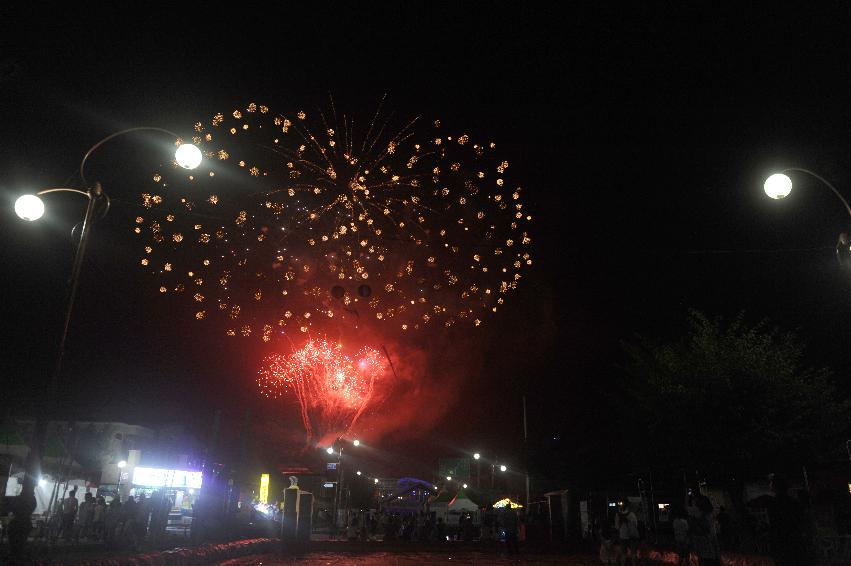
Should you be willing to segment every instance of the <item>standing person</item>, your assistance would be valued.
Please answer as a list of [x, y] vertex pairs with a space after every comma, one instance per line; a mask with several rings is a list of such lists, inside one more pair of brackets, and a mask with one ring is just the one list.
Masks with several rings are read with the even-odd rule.
[[76, 498], [76, 488], [74, 488], [62, 502], [61, 506], [62, 520], [62, 538], [68, 541], [71, 537], [74, 525], [74, 521], [78, 510], [78, 502]]
[[115, 542], [116, 533], [119, 528], [122, 518], [123, 512], [121, 508], [121, 503], [119, 497], [116, 495], [111, 501], [107, 509], [104, 521], [104, 540], [107, 546], [108, 547], [112, 547]]
[[77, 538], [90, 538], [91, 534], [94, 515], [95, 502], [91, 493], [85, 493], [84, 500], [79, 506], [78, 517], [78, 525]]
[[515, 554], [519, 553], [518, 533], [518, 519], [515, 511], [509, 503], [502, 510], [499, 517], [501, 526], [504, 530], [507, 550], [509, 554]]
[[724, 550], [732, 550], [733, 530], [732, 519], [730, 515], [726, 510], [724, 506], [719, 506], [718, 514], [717, 514], [716, 519], [718, 527], [718, 533], [719, 543], [723, 551]]
[[785, 478], [776, 475], [771, 477], [771, 488], [774, 493], [774, 497], [768, 508], [769, 528], [769, 551], [777, 566], [800, 565], [805, 563], [804, 540], [805, 527], [802, 523], [803, 510], [800, 504], [789, 495]]
[[630, 508], [628, 503], [624, 503], [615, 519], [619, 537], [620, 547], [620, 563], [625, 565], [627, 556], [629, 556], [631, 565], [634, 566], [637, 564], [638, 544], [639, 540], [638, 521], [636, 514]]
[[128, 496], [126, 502], [121, 506], [122, 516], [122, 524], [119, 530], [120, 535], [119, 540], [119, 545], [123, 547], [128, 545], [135, 548], [136, 516], [137, 511], [134, 496]]
[[103, 540], [104, 536], [104, 525], [107, 507], [103, 496], [99, 496], [95, 502], [92, 524], [92, 529], [93, 537], [97, 540]]
[[685, 510], [677, 506], [674, 510], [673, 530], [674, 534], [675, 547], [678, 557], [678, 566], [687, 566], [689, 563], [689, 535], [688, 537], [689, 526]]
[[714, 510], [711, 502], [708, 497], [701, 495], [696, 500], [697, 515], [693, 517], [690, 526], [691, 543], [699, 562], [699, 566], [720, 566], [720, 550], [715, 525]]
[[150, 498], [145, 497], [143, 492], [138, 498], [136, 505], [136, 511], [134, 537], [137, 547], [141, 546], [144, 541], [145, 541], [150, 517]]
[[437, 538], [439, 543], [446, 543], [446, 526], [444, 521], [442, 517], [437, 519], [436, 532]]
[[599, 528], [600, 547], [599, 556], [600, 561], [604, 564], [615, 564], [617, 561], [617, 553], [615, 545], [615, 532], [610, 526], [605, 525]]

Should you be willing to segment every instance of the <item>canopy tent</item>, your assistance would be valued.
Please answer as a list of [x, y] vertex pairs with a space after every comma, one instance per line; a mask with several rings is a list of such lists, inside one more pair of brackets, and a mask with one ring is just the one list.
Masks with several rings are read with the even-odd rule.
[[458, 525], [462, 514], [468, 512], [472, 515], [474, 523], [479, 523], [479, 506], [468, 497], [464, 489], [460, 488], [453, 496], [450, 492], [444, 491], [431, 499], [430, 504], [430, 508], [435, 514], [437, 518], [442, 518], [449, 525]]

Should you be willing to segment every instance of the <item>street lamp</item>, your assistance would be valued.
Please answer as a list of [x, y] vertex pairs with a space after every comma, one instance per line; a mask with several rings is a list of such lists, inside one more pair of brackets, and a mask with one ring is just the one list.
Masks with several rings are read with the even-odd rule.
[[500, 470], [501, 472], [505, 472], [507, 471], [507, 467], [504, 465], [500, 465]]
[[116, 491], [117, 491], [117, 496], [119, 501], [121, 500], [120, 495], [120, 488], [122, 476], [122, 470], [126, 467], [127, 463], [125, 460], [122, 460], [117, 463], [118, 473], [118, 479]]
[[[786, 168], [782, 172], [771, 175], [767, 178], [764, 184], [764, 190], [769, 197], [776, 199], [781, 199], [786, 197], [792, 191], [792, 179], [785, 173], [790, 172], [799, 172], [807, 174], [817, 179], [828, 188], [839, 198], [849, 215], [851, 217], [851, 207], [848, 202], [832, 184], [819, 175], [807, 169], [799, 168]], [[847, 232], [843, 232], [839, 236], [836, 248], [837, 259], [841, 265], [845, 265], [851, 252], [851, 239], [849, 239]]]
[[477, 485], [477, 489], [480, 488], [480, 463], [481, 453], [477, 452], [473, 454], [473, 457], [476, 462], [476, 473]]
[[[45, 209], [41, 196], [58, 192], [68, 192], [78, 194], [87, 198], [87, 204], [82, 223], [69, 281], [69, 289], [64, 324], [58, 346], [57, 358], [43, 405], [36, 415], [34, 438], [26, 460], [27, 471], [21, 496], [27, 498], [27, 512], [16, 514], [16, 519], [24, 523], [30, 521], [32, 512], [35, 508], [35, 478], [40, 475], [41, 461], [41, 449], [44, 443], [47, 417], [54, 414], [57, 390], [62, 368], [66, 340], [78, 286], [79, 278], [91, 227], [97, 209], [101, 206], [101, 216], [109, 210], [109, 199], [98, 182], [89, 185], [85, 177], [85, 165], [91, 154], [106, 142], [118, 136], [137, 131], [155, 131], [165, 133], [179, 140], [179, 136], [165, 129], [153, 127], [134, 127], [116, 132], [104, 138], [92, 146], [83, 156], [79, 168], [81, 182], [85, 190], [66, 187], [45, 189], [33, 194], [23, 195], [16, 200], [14, 208], [17, 215], [26, 221], [34, 221], [42, 217]], [[174, 160], [182, 167], [191, 169], [201, 164], [201, 151], [191, 144], [182, 144], [178, 145]]]
[[827, 187], [840, 199], [849, 215], [851, 217], [851, 207], [846, 200], [832, 184], [822, 177], [811, 170], [800, 168], [786, 168], [779, 173], [773, 174], [766, 179], [763, 187], [766, 194], [770, 197], [778, 200], [784, 198], [789, 195], [793, 187], [791, 178], [785, 173], [790, 172], [799, 172], [807, 174], [817, 179]]
[[360, 441], [358, 439], [354, 439], [356, 440], [353, 440], [353, 444], [356, 448], [357, 447], [360, 445]]

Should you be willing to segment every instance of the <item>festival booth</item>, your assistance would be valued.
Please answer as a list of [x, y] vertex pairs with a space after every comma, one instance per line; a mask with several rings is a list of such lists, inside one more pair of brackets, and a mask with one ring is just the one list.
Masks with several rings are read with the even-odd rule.
[[453, 497], [447, 492], [441, 493], [430, 502], [430, 510], [435, 513], [435, 518], [443, 518], [444, 522], [449, 526], [457, 527], [459, 525], [461, 516], [465, 513], [470, 513], [474, 524], [480, 524], [480, 513], [478, 505], [469, 498], [462, 487]]
[[432, 494], [433, 485], [429, 482], [415, 478], [408, 477], [404, 477], [395, 481], [392, 489], [382, 499], [381, 508], [386, 511], [392, 513], [415, 515], [425, 510], [430, 498]]

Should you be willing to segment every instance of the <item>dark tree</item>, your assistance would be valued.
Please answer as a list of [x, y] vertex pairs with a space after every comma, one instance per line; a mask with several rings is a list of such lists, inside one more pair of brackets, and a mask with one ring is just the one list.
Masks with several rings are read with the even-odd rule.
[[635, 463], [659, 468], [697, 470], [706, 475], [728, 476], [733, 473], [793, 468], [803, 464], [833, 457], [847, 437], [849, 398], [838, 398], [830, 370], [807, 367], [804, 362], [804, 346], [793, 333], [783, 332], [765, 323], [749, 325], [741, 314], [733, 320], [711, 319], [696, 311], [690, 311], [686, 332], [678, 339], [668, 342], [654, 342], [640, 338], [624, 346], [628, 356], [627, 371], [628, 413], [635, 419], [633, 443]]

